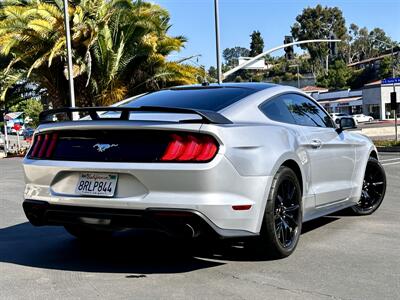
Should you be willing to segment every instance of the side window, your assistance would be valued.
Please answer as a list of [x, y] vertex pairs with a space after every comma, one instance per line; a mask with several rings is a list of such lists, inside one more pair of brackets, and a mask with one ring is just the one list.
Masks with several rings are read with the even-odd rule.
[[267, 101], [260, 106], [260, 110], [270, 119], [279, 122], [287, 123], [291, 124], [295, 124], [295, 121], [284, 102], [282, 101], [281, 96], [279, 96], [275, 98], [268, 101]]
[[330, 117], [317, 105], [311, 100], [307, 98], [297, 94], [287, 94], [284, 101], [292, 115], [296, 123], [296, 124], [304, 126], [322, 127], [326, 127], [333, 128], [334, 126], [332, 122]]

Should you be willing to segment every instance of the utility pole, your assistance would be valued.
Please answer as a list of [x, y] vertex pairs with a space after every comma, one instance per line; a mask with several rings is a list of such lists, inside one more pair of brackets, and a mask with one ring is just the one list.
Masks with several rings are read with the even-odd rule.
[[5, 138], [4, 144], [5, 142], [4, 146], [4, 150], [6, 156], [7, 155], [9, 147], [8, 134], [7, 130], [8, 128], [7, 129], [6, 112], [6, 107], [4, 106], [5, 109], [4, 110], [3, 118], [4, 122], [4, 140]]
[[75, 107], [75, 95], [74, 88], [73, 71], [72, 56], [71, 37], [70, 30], [68, 6], [68, 0], [63, 0], [64, 4], [64, 17], [65, 29], [66, 41], [67, 51], [68, 73], [69, 89], [70, 99], [70, 107]]
[[219, 22], [219, 5], [218, 0], [214, 0], [215, 20], [215, 27], [216, 47], [216, 51], [217, 71], [217, 76], [218, 84], [221, 84], [222, 82], [222, 69], [220, 51], [220, 41]]
[[327, 75], [329, 71], [329, 53], [326, 57], [326, 62], [325, 60], [326, 66], [325, 65], [326, 73]]
[[[394, 111], [395, 127], [395, 141], [397, 144], [398, 138], [397, 119], [397, 100], [396, 102], [396, 106]], [[395, 62], [394, 51], [394, 47], [395, 46], [391, 45], [392, 63], [392, 77], [394, 80], [395, 76]], [[396, 95], [395, 82], [393, 82], [393, 89], [394, 95]]]
[[297, 86], [300, 90], [300, 85], [299, 70], [299, 64], [296, 64], [288, 66], [291, 67], [296, 67], [297, 69]]

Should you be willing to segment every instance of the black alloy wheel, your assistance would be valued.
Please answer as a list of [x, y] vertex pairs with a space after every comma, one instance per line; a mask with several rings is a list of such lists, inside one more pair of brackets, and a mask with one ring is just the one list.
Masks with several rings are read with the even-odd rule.
[[265, 247], [265, 254], [273, 258], [283, 258], [289, 256], [295, 249], [298, 243], [302, 226], [302, 194], [299, 181], [293, 170], [282, 165], [274, 177], [266, 206], [263, 224], [260, 235], [261, 237], [261, 243], [260, 247]]
[[386, 189], [386, 177], [385, 172], [382, 166], [376, 158], [370, 157], [367, 163], [366, 169], [363, 182], [361, 196], [358, 202], [358, 204], [352, 207], [354, 213], [358, 215], [367, 215], [371, 214], [378, 209], [382, 202], [384, 198]]
[[299, 200], [296, 193], [296, 187], [294, 183], [290, 179], [286, 179], [279, 186], [277, 194], [275, 198], [275, 208], [274, 212], [275, 226], [275, 231], [281, 246], [285, 248], [289, 248], [296, 240], [298, 234], [299, 224], [300, 219], [299, 216], [300, 209]]

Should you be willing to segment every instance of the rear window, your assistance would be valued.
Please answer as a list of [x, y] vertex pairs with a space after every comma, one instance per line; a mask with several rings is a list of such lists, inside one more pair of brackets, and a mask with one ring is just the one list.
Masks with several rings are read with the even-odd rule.
[[129, 107], [152, 106], [188, 108], [191, 109], [203, 110], [218, 111], [251, 94], [257, 92], [257, 90], [242, 88], [231, 87], [215, 88], [207, 88], [183, 89], [185, 88], [165, 90], [154, 92], [132, 100], [132, 101], [122, 106]]

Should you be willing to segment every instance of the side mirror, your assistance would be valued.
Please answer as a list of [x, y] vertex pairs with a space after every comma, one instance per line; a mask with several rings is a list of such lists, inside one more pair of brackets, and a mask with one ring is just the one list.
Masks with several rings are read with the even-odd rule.
[[344, 117], [340, 118], [338, 123], [339, 127], [338, 129], [341, 133], [344, 130], [357, 128], [357, 127], [356, 123], [354, 119], [350, 117]]

